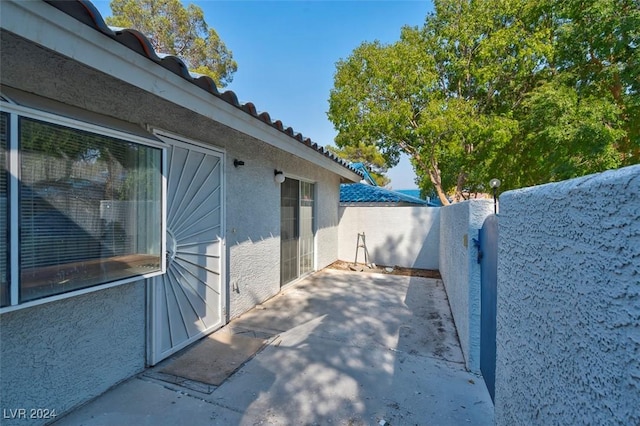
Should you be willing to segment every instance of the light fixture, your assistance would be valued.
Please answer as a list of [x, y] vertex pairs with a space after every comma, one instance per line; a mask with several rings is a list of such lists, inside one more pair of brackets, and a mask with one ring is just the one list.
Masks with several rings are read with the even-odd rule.
[[244, 166], [245, 164], [245, 162], [241, 160], [236, 159], [235, 158], [233, 162], [234, 166], [234, 167], [238, 168], [240, 166]]
[[493, 189], [494, 209], [494, 214], [497, 214], [497, 198], [496, 196], [497, 190], [500, 186], [501, 182], [498, 178], [494, 178], [490, 180], [489, 184], [492, 189]]
[[274, 171], [274, 179], [276, 183], [281, 184], [285, 181], [285, 177], [283, 172], [276, 169]]

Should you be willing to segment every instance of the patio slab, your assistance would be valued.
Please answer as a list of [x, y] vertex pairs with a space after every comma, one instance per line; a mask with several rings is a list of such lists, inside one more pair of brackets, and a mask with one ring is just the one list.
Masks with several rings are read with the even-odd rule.
[[239, 334], [219, 332], [211, 334], [198, 342], [160, 370], [160, 374], [171, 375], [215, 386], [219, 386], [244, 363], [253, 356], [266, 344], [266, 340]]
[[323, 424], [368, 425], [372, 424], [493, 425], [493, 406], [482, 378], [466, 371], [443, 285], [440, 280], [416, 277], [349, 272], [326, 269], [294, 284], [270, 300], [235, 320], [218, 332], [269, 340], [268, 344], [219, 386], [200, 392], [198, 388], [157, 380], [149, 371], [117, 387], [58, 421], [60, 425], [91, 425], [140, 424], [166, 425], [189, 424], [251, 425], [256, 424]]

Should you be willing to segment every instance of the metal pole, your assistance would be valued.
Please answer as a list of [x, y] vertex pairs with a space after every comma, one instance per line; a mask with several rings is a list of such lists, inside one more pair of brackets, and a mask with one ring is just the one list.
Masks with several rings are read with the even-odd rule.
[[497, 203], [496, 194], [497, 188], [494, 187], [493, 190], [494, 208], [494, 214], [497, 214]]
[[489, 184], [492, 189], [493, 189], [494, 207], [494, 214], [497, 214], [497, 190], [500, 186], [501, 183], [499, 179], [495, 178], [494, 178], [490, 180]]

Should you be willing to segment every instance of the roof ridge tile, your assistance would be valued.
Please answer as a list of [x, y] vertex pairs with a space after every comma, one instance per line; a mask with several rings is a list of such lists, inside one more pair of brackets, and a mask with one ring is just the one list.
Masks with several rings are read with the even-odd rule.
[[229, 90], [223, 92], [220, 96], [222, 99], [236, 107], [240, 108], [241, 106], [237, 96], [233, 91]]
[[128, 48], [142, 55], [147, 57], [157, 63], [159, 63], [161, 59], [156, 53], [153, 47], [147, 38], [139, 31], [132, 29], [122, 29], [120, 30], [113, 31], [113, 37], [114, 39]]
[[272, 123], [269, 113], [265, 111], [266, 112], [262, 112], [258, 115], [258, 119], [259, 118], [266, 123], [271, 125]]
[[194, 83], [201, 88], [219, 97], [220, 97], [220, 93], [214, 81], [211, 77], [207, 76], [201, 76], [194, 79]]

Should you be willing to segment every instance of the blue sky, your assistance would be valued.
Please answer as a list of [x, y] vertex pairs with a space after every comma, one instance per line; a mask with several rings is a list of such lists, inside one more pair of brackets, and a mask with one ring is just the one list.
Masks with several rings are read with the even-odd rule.
[[[233, 90], [242, 102], [253, 102], [259, 111], [267, 111], [273, 119], [277, 119], [321, 145], [332, 144], [336, 133], [326, 115], [336, 62], [347, 57], [361, 42], [378, 40], [384, 43], [391, 43], [398, 40], [402, 25], [420, 26], [433, 7], [430, 1], [237, 1], [192, 1], [203, 9], [208, 25], [214, 28], [231, 51], [239, 66], [233, 81], [226, 89]], [[415, 173], [405, 157], [399, 165], [389, 171], [392, 189], [415, 189]], [[110, 15], [109, 0], [93, 0], [94, 4], [105, 17]]]

